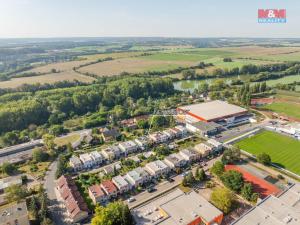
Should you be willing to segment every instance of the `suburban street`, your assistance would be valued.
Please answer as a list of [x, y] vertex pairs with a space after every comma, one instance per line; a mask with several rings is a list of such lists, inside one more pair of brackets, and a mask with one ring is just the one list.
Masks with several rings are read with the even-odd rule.
[[56, 225], [65, 225], [63, 212], [65, 211], [60, 206], [55, 193], [55, 185], [56, 187], [55, 179], [56, 181], [55, 176], [57, 165], [57, 161], [54, 161], [50, 166], [48, 170], [44, 179], [44, 187], [48, 196], [49, 201], [49, 205], [48, 208], [50, 212], [52, 220], [53, 220]]

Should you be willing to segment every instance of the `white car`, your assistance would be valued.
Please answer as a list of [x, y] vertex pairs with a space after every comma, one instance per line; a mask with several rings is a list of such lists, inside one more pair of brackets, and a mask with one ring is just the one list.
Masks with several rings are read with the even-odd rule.
[[134, 202], [136, 199], [134, 197], [130, 197], [127, 201], [129, 203]]

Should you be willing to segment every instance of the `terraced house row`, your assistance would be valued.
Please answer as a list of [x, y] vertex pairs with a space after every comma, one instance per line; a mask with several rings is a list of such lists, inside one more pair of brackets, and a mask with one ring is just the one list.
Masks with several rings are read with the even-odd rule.
[[[94, 185], [89, 188], [89, 195], [95, 205], [97, 203], [103, 204], [108, 201], [117, 197], [117, 196], [143, 185], [153, 180], [157, 179], [161, 177], [166, 177], [171, 171], [175, 171], [176, 168], [180, 168], [199, 160], [203, 157], [200, 152], [194, 149], [184, 149], [177, 153], [172, 154], [168, 156], [163, 160], [157, 160], [146, 164], [144, 168], [140, 167], [133, 169], [123, 176], [119, 175], [112, 178], [112, 180], [108, 180], [104, 181], [100, 184]], [[215, 146], [214, 151], [218, 150]], [[213, 142], [212, 140], [209, 142]]]
[[112, 162], [113, 160], [125, 157], [130, 154], [139, 151], [145, 151], [150, 144], [158, 144], [166, 142], [173, 139], [181, 137], [187, 134], [187, 129], [183, 126], [180, 125], [173, 128], [170, 128], [162, 132], [156, 132], [146, 136], [139, 137], [132, 141], [128, 141], [122, 142], [118, 144], [112, 145], [102, 150], [101, 152], [95, 151], [89, 153], [85, 153], [78, 156], [72, 156], [69, 161], [69, 163], [73, 170], [76, 171], [85, 170], [93, 168], [106, 163]]

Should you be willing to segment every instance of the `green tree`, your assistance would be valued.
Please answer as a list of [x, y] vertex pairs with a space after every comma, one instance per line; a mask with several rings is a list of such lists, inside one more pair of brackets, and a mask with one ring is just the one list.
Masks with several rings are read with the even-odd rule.
[[218, 208], [224, 212], [226, 214], [228, 214], [231, 210], [233, 205], [234, 199], [233, 194], [228, 189], [224, 188], [216, 188], [212, 193], [210, 197], [211, 202]]
[[220, 161], [218, 161], [214, 163], [210, 170], [211, 173], [219, 177], [224, 173], [225, 169], [224, 164]]
[[44, 152], [41, 148], [35, 148], [33, 151], [33, 152], [32, 156], [34, 161], [37, 162], [42, 162], [47, 161], [49, 157], [48, 153]]
[[236, 162], [238, 162], [239, 161], [241, 157], [241, 153], [239, 148], [235, 146], [232, 146], [234, 147], [225, 150], [223, 154], [222, 159], [221, 159], [224, 164], [230, 164]]
[[37, 201], [35, 197], [36, 196], [31, 196], [30, 202], [28, 208], [31, 214], [34, 219], [37, 219], [38, 215], [38, 206]]
[[199, 168], [200, 167], [197, 167], [195, 175], [195, 179], [198, 181], [204, 181], [206, 179], [206, 175], [204, 170]]
[[225, 186], [232, 190], [236, 192], [239, 192], [243, 186], [244, 183], [243, 176], [240, 172], [234, 170], [230, 170], [225, 172], [224, 172], [221, 177], [220, 177]]
[[42, 136], [43, 140], [43, 141], [46, 147], [50, 150], [55, 148], [55, 144], [54, 142], [55, 136], [50, 134], [46, 134]]
[[134, 225], [135, 223], [133, 218], [127, 205], [120, 201], [116, 202], [109, 203], [106, 207], [100, 206], [96, 207], [94, 216], [92, 220], [92, 225]]
[[47, 218], [43, 218], [42, 223], [41, 221], [41, 225], [53, 225], [54, 224], [51, 219]]
[[4, 162], [2, 165], [1, 170], [2, 168], [2, 172], [8, 175], [12, 175], [16, 170], [16, 167], [12, 164], [8, 162]]
[[243, 197], [244, 198], [249, 201], [251, 200], [253, 193], [253, 187], [251, 183], [245, 183], [242, 188], [241, 190], [241, 194]]
[[262, 164], [266, 165], [270, 165], [271, 163], [271, 159], [270, 155], [269, 155], [265, 153], [259, 153], [257, 156], [257, 161]]

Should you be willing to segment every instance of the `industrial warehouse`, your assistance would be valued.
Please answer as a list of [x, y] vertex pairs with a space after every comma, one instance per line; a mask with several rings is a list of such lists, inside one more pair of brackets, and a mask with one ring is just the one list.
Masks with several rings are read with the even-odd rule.
[[210, 122], [215, 122], [221, 125], [226, 126], [238, 125], [249, 121], [250, 115], [247, 110], [241, 107], [234, 105], [228, 103], [220, 100], [213, 101], [202, 103], [184, 106], [177, 108], [177, 110], [179, 113], [178, 117], [182, 119], [188, 123], [193, 123], [201, 121]]

